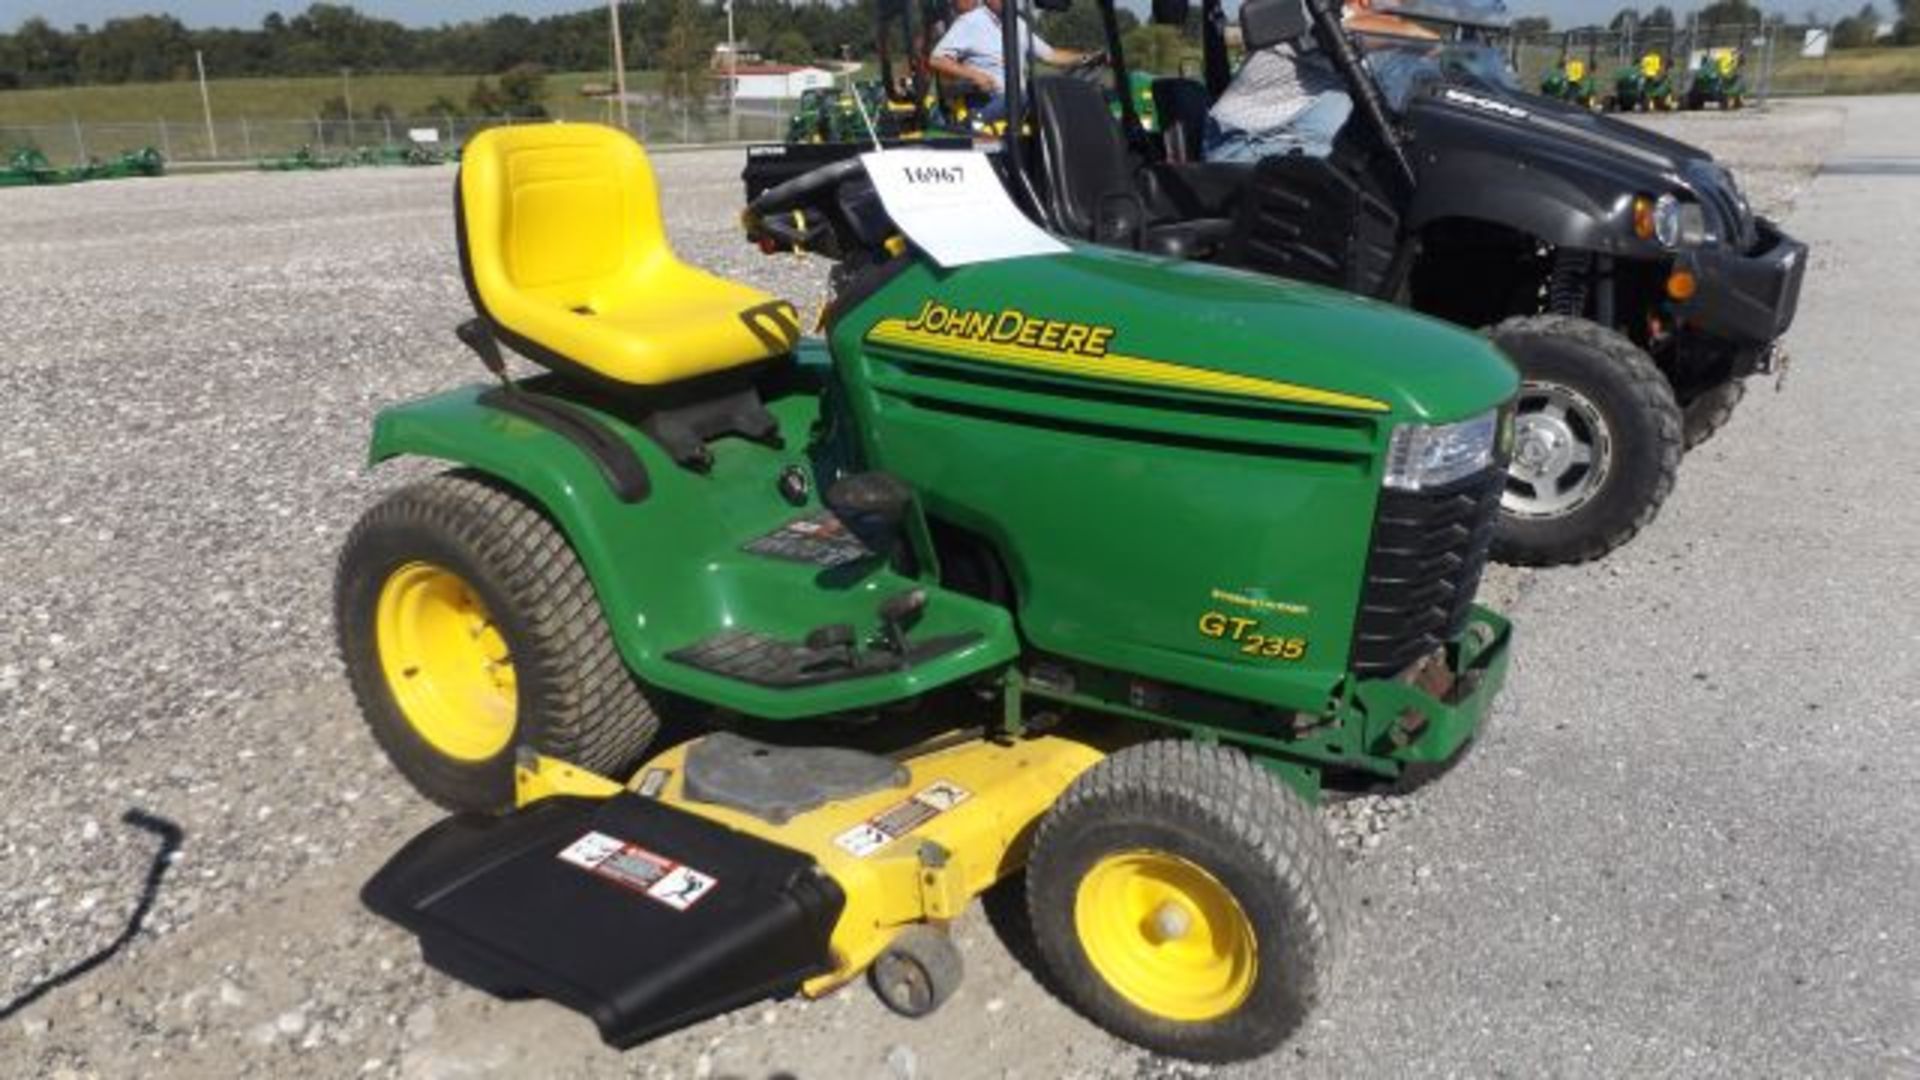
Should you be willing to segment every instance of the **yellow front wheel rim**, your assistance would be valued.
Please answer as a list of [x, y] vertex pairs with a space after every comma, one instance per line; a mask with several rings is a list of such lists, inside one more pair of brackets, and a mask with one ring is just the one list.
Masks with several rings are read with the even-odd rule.
[[518, 696], [514, 670], [507, 644], [478, 593], [459, 574], [428, 562], [411, 562], [396, 569], [382, 585], [376, 608], [377, 650], [385, 679], [402, 716], [422, 739], [445, 756], [464, 761], [482, 761], [496, 756], [510, 744], [515, 725]]
[[1210, 873], [1184, 858], [1157, 851], [1131, 851], [1104, 856], [1081, 879], [1075, 900], [1075, 928], [1087, 958], [1101, 978], [1130, 1003], [1156, 1016], [1182, 1022], [1210, 1021], [1229, 1014], [1242, 1005], [1252, 991], [1257, 973], [1257, 942], [1250, 920], [1233, 894]]

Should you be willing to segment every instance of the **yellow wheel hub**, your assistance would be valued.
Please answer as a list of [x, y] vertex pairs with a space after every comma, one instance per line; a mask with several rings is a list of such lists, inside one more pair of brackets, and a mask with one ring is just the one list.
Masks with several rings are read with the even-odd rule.
[[377, 651], [388, 686], [405, 719], [428, 744], [449, 757], [465, 761], [490, 759], [507, 747], [514, 731], [517, 705], [517, 684], [507, 644], [475, 590], [460, 575], [424, 561], [399, 566], [383, 584], [376, 606]]
[[1081, 944], [1095, 971], [1126, 1000], [1157, 1017], [1186, 1022], [1210, 1021], [1231, 1013], [1249, 997], [1257, 972], [1257, 943], [1251, 923], [1234, 895], [1210, 873], [1186, 859], [1162, 852], [1134, 851], [1110, 854], [1094, 864], [1080, 882], [1075, 901], [1075, 927]]

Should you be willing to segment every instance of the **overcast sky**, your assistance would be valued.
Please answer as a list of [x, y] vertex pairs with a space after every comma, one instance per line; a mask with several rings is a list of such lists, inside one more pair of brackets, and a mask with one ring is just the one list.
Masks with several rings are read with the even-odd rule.
[[[33, 0], [0, 0], [0, 30], [10, 29], [29, 16], [39, 15], [60, 26], [85, 23], [96, 25], [110, 17], [168, 11], [192, 26], [256, 26], [267, 13], [277, 10], [289, 15], [305, 9], [306, 0]], [[592, 5], [591, 0], [349, 0], [357, 10], [414, 25], [430, 25], [509, 12], [532, 16], [577, 10]], [[1578, 25], [1602, 21], [1628, 3], [1648, 9], [1660, 0], [1507, 0], [1516, 15], [1545, 13], [1558, 25]], [[1760, 7], [1797, 16], [1809, 10], [1841, 15], [1857, 10], [1861, 0], [1762, 0]], [[1669, 1], [1670, 6], [1681, 12], [1701, 4]], [[1898, 5], [1890, 0], [1880, 5], [1883, 11], [1897, 9]]]

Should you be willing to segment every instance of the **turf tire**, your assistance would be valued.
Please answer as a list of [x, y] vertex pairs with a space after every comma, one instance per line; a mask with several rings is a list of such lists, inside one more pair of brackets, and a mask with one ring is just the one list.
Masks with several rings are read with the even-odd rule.
[[[1272, 774], [1235, 750], [1181, 741], [1156, 741], [1124, 749], [1082, 775], [1041, 820], [1026, 871], [1027, 901], [1037, 949], [1054, 990], [1090, 1020], [1129, 1042], [1169, 1056], [1212, 1062], [1246, 1060], [1267, 1053], [1285, 1041], [1332, 988], [1352, 913], [1338, 849], [1311, 807]], [[1209, 1021], [1179, 1021], [1148, 1012], [1123, 996], [1097, 971], [1082, 945], [1075, 918], [1076, 895], [1086, 873], [1105, 856], [1141, 849], [1175, 855], [1208, 871], [1244, 909], [1257, 940], [1255, 980], [1245, 999], [1234, 1010]]]
[[[512, 807], [515, 747], [525, 746], [604, 774], [616, 774], [636, 761], [658, 730], [658, 718], [616, 650], [595, 591], [564, 535], [543, 515], [515, 492], [469, 472], [451, 472], [399, 489], [371, 508], [349, 534], [337, 568], [335, 603], [337, 641], [356, 699], [374, 737], [402, 774], [423, 794], [449, 809], [494, 812]], [[400, 566], [423, 559], [462, 576], [486, 604], [510, 650], [517, 682], [515, 728], [506, 748], [489, 759], [468, 762], [445, 755], [420, 736], [399, 709], [381, 668], [374, 619], [383, 582]]]

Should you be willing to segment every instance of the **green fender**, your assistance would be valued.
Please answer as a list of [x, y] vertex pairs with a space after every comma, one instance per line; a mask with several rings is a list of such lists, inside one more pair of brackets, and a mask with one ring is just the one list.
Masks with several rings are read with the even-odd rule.
[[[783, 451], [732, 438], [713, 443], [714, 467], [702, 476], [679, 467], [653, 442], [617, 416], [586, 409], [634, 449], [647, 468], [653, 490], [639, 502], [622, 503], [587, 453], [544, 426], [481, 403], [486, 386], [469, 386], [384, 410], [375, 420], [369, 455], [372, 465], [403, 456], [431, 458], [483, 473], [509, 486], [542, 509], [568, 539], [594, 586], [618, 649], [629, 668], [652, 685], [759, 718], [790, 719], [869, 709], [1008, 664], [1019, 652], [1011, 617], [1001, 609], [880, 568], [848, 581], [812, 566], [744, 554], [742, 544], [818, 507], [813, 499], [798, 509], [779, 498], [772, 481], [786, 465], [812, 472], [803, 438], [791, 438]], [[877, 607], [883, 598], [916, 585], [933, 593], [916, 635], [975, 634], [977, 641], [905, 670], [801, 687], [766, 687], [714, 674], [670, 659], [667, 654], [726, 629], [750, 629], [795, 641], [817, 626], [849, 622], [861, 641], [878, 631]], [[768, 404], [787, 433], [807, 433], [818, 414], [817, 397], [792, 393]]]

